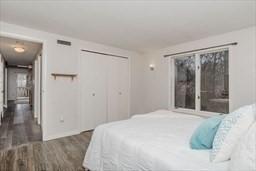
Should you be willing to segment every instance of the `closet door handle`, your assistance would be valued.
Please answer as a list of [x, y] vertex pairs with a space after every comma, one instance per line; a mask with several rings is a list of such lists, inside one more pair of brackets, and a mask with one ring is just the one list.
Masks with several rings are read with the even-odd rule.
[[97, 94], [93, 93], [92, 92], [92, 96], [95, 96]]

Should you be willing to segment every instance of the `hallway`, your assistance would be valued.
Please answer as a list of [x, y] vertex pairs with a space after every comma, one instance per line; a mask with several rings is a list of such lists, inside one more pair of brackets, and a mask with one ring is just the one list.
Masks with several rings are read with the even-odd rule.
[[36, 123], [36, 121], [33, 117], [32, 109], [31, 108], [29, 104], [23, 101], [13, 101], [8, 103], [8, 108], [5, 112], [1, 127], [0, 128], [0, 150], [13, 148], [15, 146], [28, 143], [28, 142], [41, 141], [42, 139], [42, 135], [40, 126]]

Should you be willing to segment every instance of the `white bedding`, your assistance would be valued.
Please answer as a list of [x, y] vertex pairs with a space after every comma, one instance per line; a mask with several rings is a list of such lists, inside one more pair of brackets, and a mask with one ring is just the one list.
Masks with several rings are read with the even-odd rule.
[[226, 171], [227, 169], [228, 162], [218, 163], [219, 164], [209, 162], [209, 150], [194, 150], [190, 149], [189, 142], [191, 135], [196, 128], [204, 119], [196, 116], [181, 114], [162, 110], [143, 115], [136, 115], [130, 119], [122, 121], [114, 122], [102, 125], [96, 128], [93, 134], [92, 139], [85, 156], [83, 166], [91, 170], [104, 171], [102, 170], [114, 171], [131, 170], [135, 171], [140, 170], [151, 170], [155, 171], [174, 170], [211, 170]]

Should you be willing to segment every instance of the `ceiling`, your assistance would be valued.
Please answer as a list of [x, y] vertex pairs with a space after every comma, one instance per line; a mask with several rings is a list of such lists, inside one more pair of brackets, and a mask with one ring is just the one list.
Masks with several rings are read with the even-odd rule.
[[[33, 42], [15, 39], [11, 38], [3, 37], [0, 36], [0, 51], [1, 53], [4, 57], [8, 64], [9, 65], [28, 65], [32, 64], [32, 63], [35, 58], [37, 53], [41, 50], [42, 46], [42, 44]], [[14, 49], [14, 47], [22, 47], [26, 50], [22, 53], [17, 53]]]
[[81, 39], [114, 46], [129, 50], [140, 51], [145, 51], [158, 49], [177, 44], [231, 31], [251, 26], [256, 25], [256, 0], [246, 0], [242, 1], [236, 0], [193, 0], [147, 1], [133, 1], [135, 0], [126, 1], [122, 0], [118, 1], [56, 1], [26, 1], [0, 1], [0, 20], [10, 23], [16, 24], [41, 30], [69, 36]]

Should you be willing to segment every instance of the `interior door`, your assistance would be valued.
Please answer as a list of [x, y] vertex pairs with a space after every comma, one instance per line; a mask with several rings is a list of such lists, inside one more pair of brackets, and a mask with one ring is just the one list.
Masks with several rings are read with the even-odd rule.
[[4, 107], [7, 108], [8, 106], [8, 99], [7, 101], [8, 97], [8, 81], [7, 83], [8, 79], [8, 70], [5, 66], [4, 71]]
[[4, 91], [2, 90], [4, 90], [4, 86], [3, 81], [4, 83], [3, 79], [4, 80], [3, 70], [4, 72], [3, 68], [4, 70], [3, 65], [3, 60], [1, 54], [0, 57], [0, 114], [2, 118], [3, 116], [3, 104], [4, 106], [3, 101], [4, 103], [3, 98], [4, 93], [3, 95]]
[[82, 117], [81, 126], [82, 130], [88, 130], [93, 129], [97, 126], [101, 124], [106, 122], [107, 118], [107, 88], [106, 79], [107, 69], [106, 56], [90, 53], [85, 52], [81, 52], [80, 68], [81, 72], [80, 71], [80, 76], [81, 102], [80, 100], [81, 106], [81, 119]]
[[121, 120], [126, 119], [128, 118], [129, 114], [129, 84], [129, 68], [128, 59], [124, 58], [111, 57], [109, 60], [108, 75], [108, 122]]
[[129, 115], [129, 63], [128, 59], [124, 58], [118, 58], [119, 60], [119, 87], [118, 91], [119, 107], [119, 112], [120, 120], [124, 119], [128, 119]]
[[41, 56], [42, 56], [41, 53], [38, 57], [37, 70], [38, 70], [37, 73], [38, 74], [37, 77], [38, 77], [37, 80], [38, 81], [37, 86], [38, 86], [37, 91], [38, 89], [37, 94], [37, 114], [38, 118], [37, 116], [37, 121], [40, 126], [41, 122], [41, 63], [42, 61]]

